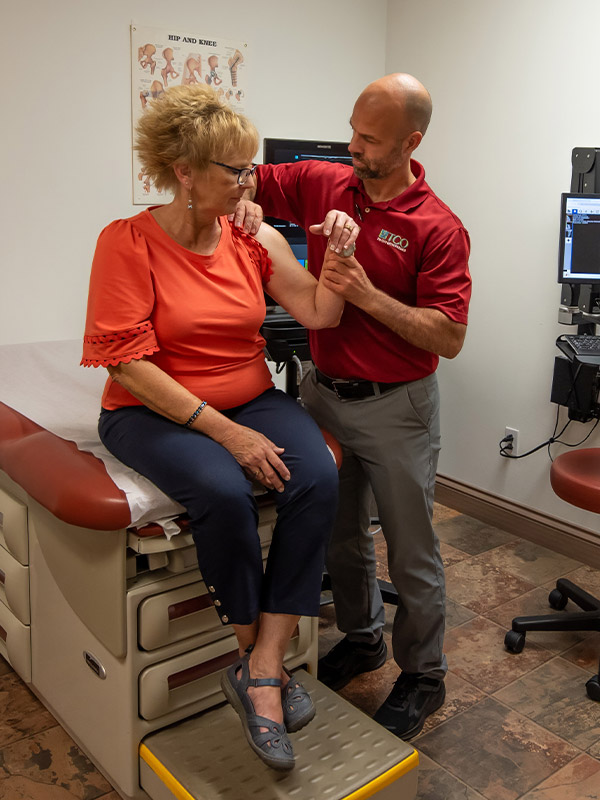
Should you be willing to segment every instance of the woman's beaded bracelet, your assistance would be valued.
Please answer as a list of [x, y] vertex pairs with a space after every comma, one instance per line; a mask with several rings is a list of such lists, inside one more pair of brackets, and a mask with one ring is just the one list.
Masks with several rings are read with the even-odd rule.
[[202, 412], [207, 404], [207, 401], [203, 401], [190, 417], [184, 424], [184, 427], [190, 428], [193, 423]]

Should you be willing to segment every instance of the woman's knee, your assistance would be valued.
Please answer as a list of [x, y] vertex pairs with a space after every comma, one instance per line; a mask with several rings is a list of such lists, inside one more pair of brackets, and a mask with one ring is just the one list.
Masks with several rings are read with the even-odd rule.
[[311, 498], [311, 502], [319, 505], [324, 504], [337, 504], [339, 482], [337, 466], [328, 450], [304, 458], [295, 476], [296, 491], [300, 494], [305, 494]]

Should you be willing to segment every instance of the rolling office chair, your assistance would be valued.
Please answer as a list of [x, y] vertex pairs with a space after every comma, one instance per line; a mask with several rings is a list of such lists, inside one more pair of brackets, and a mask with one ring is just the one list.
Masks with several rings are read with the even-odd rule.
[[[512, 622], [512, 630], [508, 631], [505, 637], [505, 648], [511, 652], [516, 653], [522, 652], [525, 642], [526, 631], [600, 631], [600, 601], [570, 581], [561, 577], [549, 595], [549, 605], [558, 611], [564, 609], [570, 599], [582, 610], [574, 613], [515, 617]], [[587, 448], [563, 453], [555, 459], [551, 467], [550, 478], [553, 490], [562, 499], [575, 506], [600, 514], [600, 448]], [[589, 697], [600, 702], [600, 662], [598, 673], [587, 681], [586, 690]]]

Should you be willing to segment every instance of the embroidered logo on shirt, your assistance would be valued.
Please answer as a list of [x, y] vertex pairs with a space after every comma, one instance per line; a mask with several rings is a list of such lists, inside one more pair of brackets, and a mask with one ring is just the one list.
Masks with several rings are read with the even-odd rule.
[[395, 234], [382, 228], [378, 236], [378, 241], [386, 244], [400, 250], [400, 251], [405, 252], [409, 244], [409, 240], [398, 234]]

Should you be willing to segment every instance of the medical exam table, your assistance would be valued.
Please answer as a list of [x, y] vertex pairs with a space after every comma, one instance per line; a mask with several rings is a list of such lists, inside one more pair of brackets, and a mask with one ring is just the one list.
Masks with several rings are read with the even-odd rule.
[[[311, 725], [292, 737], [298, 764], [290, 774], [273, 773], [248, 748], [236, 714], [223, 700], [219, 675], [238, 655], [232, 628], [221, 625], [199, 570], [183, 510], [140, 476], [116, 462], [103, 448], [96, 434], [99, 399], [106, 372], [78, 368], [80, 345], [76, 341], [0, 346], [0, 652], [126, 800], [244, 800], [248, 798], [349, 799], [411, 800], [416, 794], [418, 756], [413, 747], [397, 739], [316, 680], [317, 620], [302, 618], [285, 656], [288, 669], [303, 669], [301, 678], [317, 703], [317, 715]], [[274, 508], [267, 494], [256, 497], [260, 512], [259, 534], [266, 559], [275, 520]]]

